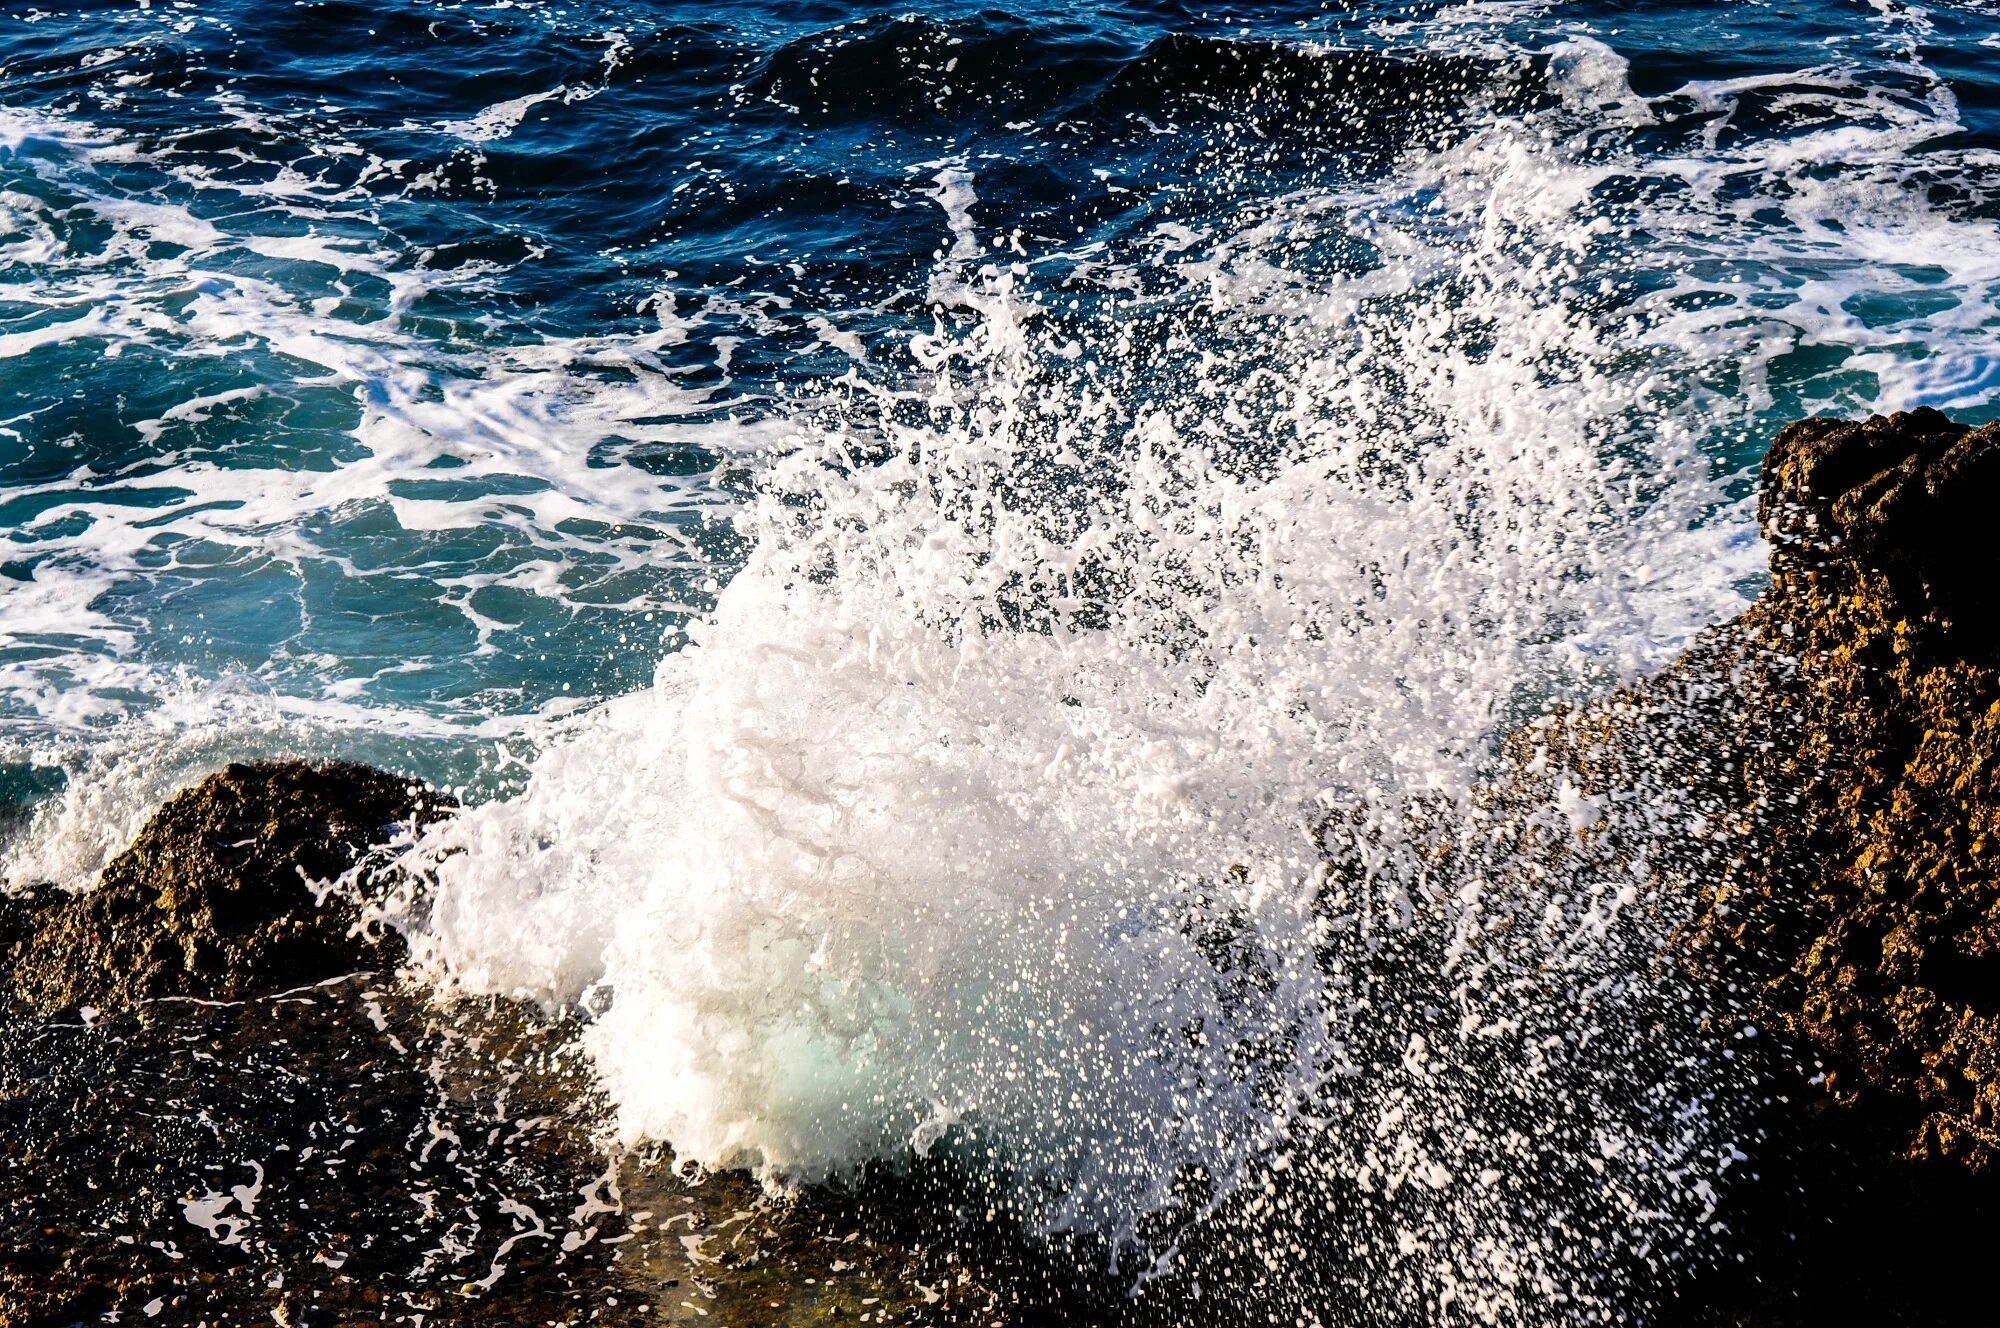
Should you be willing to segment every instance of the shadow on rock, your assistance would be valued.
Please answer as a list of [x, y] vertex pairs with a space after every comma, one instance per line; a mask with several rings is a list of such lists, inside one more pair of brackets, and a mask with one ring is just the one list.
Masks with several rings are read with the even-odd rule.
[[2000, 759], [2000, 639], [1986, 594], [1995, 561], [1983, 517], [2000, 497], [2000, 425], [1971, 430], [1930, 409], [1856, 422], [1810, 419], [1782, 430], [1765, 459], [1759, 517], [1772, 548], [1770, 585], [1745, 615], [1710, 632], [1663, 676], [1515, 737], [1517, 769], [1535, 760], [1572, 774], [1585, 796], [1635, 801], [1637, 818], [1697, 827], [1650, 847], [1662, 889], [1693, 892], [1679, 958], [1705, 988], [1770, 1035], [1735, 1051], [1757, 1068], [1758, 1101], [1744, 1123], [1749, 1172], [1728, 1186], [1715, 1216], [1714, 1258], [1694, 1276], [1669, 1281], [1659, 1322], [1678, 1324], [1956, 1324], [1985, 1294], [1986, 1241], [2000, 1222]]

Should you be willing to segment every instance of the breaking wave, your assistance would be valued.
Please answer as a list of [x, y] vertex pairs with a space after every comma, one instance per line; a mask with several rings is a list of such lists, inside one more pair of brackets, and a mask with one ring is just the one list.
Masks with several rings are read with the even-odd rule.
[[[239, 232], [184, 201], [130, 200], [125, 172], [146, 153], [49, 120], [6, 120], [0, 162], [36, 185], [3, 199], [8, 261], [46, 267], [21, 300], [91, 312], [0, 333], [9, 358], [81, 340], [182, 361], [253, 347], [299, 382], [228, 381], [147, 412], [138, 433], [174, 447], [106, 475], [49, 472], [13, 497], [36, 558], [4, 626], [42, 652], [11, 663], [0, 692], [87, 754], [12, 853], [8, 871], [81, 881], [193, 749], [167, 741], [148, 603], [107, 587], [173, 587], [221, 559], [295, 574], [270, 703], [212, 747], [282, 740], [308, 718], [351, 732], [526, 743], [531, 763], [412, 851], [429, 889], [396, 918], [443, 981], [576, 1011], [623, 1139], [795, 1185], [927, 1157], [985, 1178], [996, 1209], [1038, 1231], [1087, 1233], [1149, 1277], [1173, 1270], [1189, 1220], [1263, 1265], [1308, 1318], [1343, 1278], [1377, 1311], [1508, 1322], [1610, 1310], [1622, 1272], [1699, 1244], [1719, 1179], [1740, 1157], [1722, 1020], [1686, 1003], [1647, 961], [1674, 914], [1629, 866], [1543, 900], [1504, 880], [1427, 874], [1427, 843], [1477, 830], [1499, 738], [1547, 709], [1653, 670], [1743, 603], [1762, 569], [1743, 478], [1771, 417], [1861, 405], [1986, 408], [1994, 392], [2000, 244], [1950, 88], [1914, 59], [1909, 16], [1882, 7], [1886, 61], [1661, 83], [1586, 31], [1524, 47], [1496, 6], [1465, 6], [1420, 25], [1383, 20], [1350, 50], [1286, 41], [1161, 37], [1134, 51], [1071, 33], [1059, 61], [1013, 20], [869, 20], [740, 60], [698, 32], [592, 44], [593, 71], [428, 124], [461, 144], [425, 188], [505, 197], [535, 170], [515, 135], [679, 59], [726, 77], [736, 106], [865, 137], [889, 118], [1048, 137], [1050, 166], [992, 160], [950, 140], [900, 172], [715, 184], [717, 211], [828, 196], [927, 236], [914, 281], [825, 312], [790, 294], [687, 308], [654, 291], [643, 333], [477, 335], [435, 306], [500, 290], [517, 256], [450, 278], [352, 240]], [[535, 614], [591, 613], [631, 592], [613, 631], [669, 648], [648, 688], [560, 683], [522, 663], [561, 635]], [[421, 593], [463, 620], [362, 663], [321, 587], [347, 579]], [[199, 426], [240, 414], [292, 423], [333, 383], [353, 411], [324, 455], [205, 448]], [[289, 198], [290, 216], [357, 230], [396, 161], [381, 176]], [[428, 693], [388, 695], [416, 656], [458, 669]], [[828, 371], [737, 389], [801, 345]], [[1600, 809], [1565, 784], [1548, 823], [1588, 831]], [[1542, 923], [1506, 938], [1472, 920], [1531, 905]], [[1138, 206], [1148, 170], [1196, 179]], [[1020, 206], [1043, 169], [1078, 188]], [[1301, 1256], [1328, 1229], [1338, 1273]]]

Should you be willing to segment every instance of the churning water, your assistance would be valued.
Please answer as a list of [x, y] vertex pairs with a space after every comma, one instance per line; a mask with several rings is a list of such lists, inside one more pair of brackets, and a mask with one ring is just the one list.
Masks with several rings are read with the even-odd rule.
[[[1276, 1271], [1333, 1228], [1359, 1304], [1475, 1319], [1582, 1319], [1619, 1302], [1614, 1263], [1700, 1245], [1715, 1187], [1739, 1155], [1716, 1019], [1673, 1015], [1615, 873], [1503, 943], [1476, 876], [1428, 897], [1411, 822], [1472, 822], [1498, 737], [1546, 708], [1656, 668], [1753, 594], [1762, 568], [1746, 474], [1776, 421], [1930, 403], [1984, 420], [2000, 390], [2000, 14], [1978, 5], [1536, 4], [923, 7], [891, 15], [830, 4], [60, 4], [0, 13], [0, 773], [21, 815], [6, 874], [81, 885], [175, 782], [232, 756], [298, 750], [367, 758], [462, 788], [476, 806], [412, 850], [433, 891], [403, 922], [432, 971], [467, 986], [595, 1012], [584, 1037], [625, 1136], [789, 1185], [936, 1152], [988, 1171], [998, 1205], [1031, 1230], [1093, 1233], [1128, 1268], [1166, 1271], [1179, 1255], [1161, 1214], [1204, 1210]], [[1326, 835], [1351, 826], [1363, 868], [1329, 882]], [[1565, 786], [1549, 814], [1588, 828], [1598, 810]], [[1325, 1312], [1310, 1285], [1286, 1292], [1302, 1323]]]

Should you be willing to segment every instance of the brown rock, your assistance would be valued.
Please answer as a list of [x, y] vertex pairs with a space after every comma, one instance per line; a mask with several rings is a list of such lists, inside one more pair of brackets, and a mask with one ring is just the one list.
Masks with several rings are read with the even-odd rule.
[[438, 816], [445, 802], [410, 781], [357, 765], [234, 765], [171, 798], [90, 892], [72, 898], [50, 888], [0, 897], [0, 949], [27, 1004], [0, 1002], [0, 1328], [56, 1328], [103, 1319], [176, 1325], [417, 1322], [486, 1327], [719, 1321], [791, 1324], [817, 1320], [828, 1305], [883, 1322], [924, 1316], [934, 1304], [975, 1299], [978, 1323], [1002, 1321], [993, 1297], [922, 1261], [913, 1243], [861, 1239], [864, 1211], [770, 1201], [746, 1175], [695, 1182], [662, 1160], [610, 1155], [599, 1142], [607, 1105], [591, 1083], [570, 1025], [508, 1000], [446, 1002], [390, 973], [403, 951], [398, 939], [359, 934], [357, 900], [338, 893], [321, 902], [305, 882], [339, 877], [410, 821]]
[[1951, 1156], [1977, 1171], [2000, 1158], [2000, 886], [1992, 846], [2000, 842], [2000, 677], [1994, 654], [1997, 624], [1984, 595], [1999, 564], [1983, 516], [2000, 496], [2000, 425], [1971, 431], [1927, 410], [1854, 424], [1813, 420], [1783, 430], [1766, 458], [1763, 519], [1773, 542], [1772, 587], [1737, 627], [1796, 670], [1769, 698], [1786, 735], [1751, 770], [1769, 798], [1791, 808], [1730, 883], [1736, 907], [1714, 923], [1742, 949], [1741, 961], [1767, 972], [1767, 1006], [1826, 1063], [1835, 1094], [1899, 1121], [1911, 1156]]
[[[121, 1007], [169, 994], [228, 1000], [307, 984], [361, 969], [391, 969], [402, 957], [401, 941], [392, 935], [361, 935], [356, 904], [338, 896], [319, 902], [309, 884], [341, 877], [370, 849], [393, 837], [397, 825], [433, 819], [450, 805], [448, 799], [405, 778], [354, 764], [311, 765], [297, 761], [231, 766], [187, 788], [161, 807], [132, 844], [106, 867], [96, 887], [12, 923], [25, 931], [12, 975], [19, 998], [44, 1011], [80, 1006]], [[0, 945], [6, 945], [7, 919], [0, 916]]]
[[1702, 835], [1669, 835], [1642, 847], [1660, 862], [1664, 888], [1699, 891], [1701, 913], [1690, 940], [1717, 978], [1748, 981], [1758, 995], [1747, 1012], [1798, 1042], [1839, 1100], [1865, 1109], [1913, 1157], [1948, 1156], [1977, 1171], [2000, 1159], [2000, 697], [1997, 621], [1981, 600], [2000, 559], [1984, 536], [1983, 515], [2000, 497], [2000, 424], [1973, 431], [1929, 409], [1859, 422], [1812, 419], [1781, 430], [1764, 462], [1760, 518], [1772, 545], [1771, 584], [1745, 615], [1712, 631], [1660, 678], [1515, 736], [1515, 766], [1551, 760], [1596, 792], [1625, 788], [1703, 818]]
[[[1772, 545], [1770, 586], [1741, 618], [1712, 630], [1665, 675], [1592, 706], [1559, 714], [1513, 741], [1515, 768], [1571, 770], [1589, 793], [1624, 798], [1632, 822], [1672, 826], [1669, 834], [1593, 845], [1592, 851], [1652, 862], [1662, 899], [1679, 893], [1694, 905], [1684, 956], [1728, 1006], [1777, 1036], [1757, 1040], [1763, 1089], [1745, 1126], [1751, 1160], [1717, 1215], [1719, 1263], [1670, 1290], [1662, 1322], [1684, 1324], [1957, 1323], [1970, 1296], [1984, 1294], [1985, 1247], [2000, 1216], [2000, 692], [2000, 631], [1988, 589], [2000, 564], [1984, 516], [2000, 498], [2000, 424], [1973, 430], [1932, 410], [1860, 421], [1808, 420], [1782, 430], [1765, 459], [1759, 518]], [[1518, 797], [1522, 821], [1547, 791], [1526, 780]], [[1521, 854], [1547, 864], [1551, 848]], [[1703, 830], [1681, 831], [1693, 812]]]

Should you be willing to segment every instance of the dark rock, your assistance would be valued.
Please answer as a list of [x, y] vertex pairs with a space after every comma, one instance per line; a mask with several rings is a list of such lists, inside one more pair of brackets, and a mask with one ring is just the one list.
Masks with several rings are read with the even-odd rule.
[[597, 1103], [570, 1055], [565, 1030], [531, 1025], [509, 1006], [440, 1012], [383, 976], [360, 975], [281, 995], [220, 1003], [171, 998], [86, 1021], [29, 1017], [0, 1021], [0, 1325], [68, 1325], [116, 1313], [122, 1322], [347, 1324], [408, 1323], [505, 1325], [639, 1322], [638, 1299], [617, 1308], [619, 1245], [603, 1243], [630, 1227], [602, 1181], [609, 1164], [590, 1136]]
[[83, 1006], [120, 1007], [167, 994], [230, 1000], [302, 985], [361, 969], [392, 968], [402, 958], [401, 941], [392, 934], [361, 935], [355, 901], [336, 895], [321, 904], [308, 883], [334, 880], [402, 826], [434, 819], [451, 806], [448, 799], [405, 778], [354, 764], [233, 764], [183, 791], [161, 807], [132, 844], [106, 867], [96, 887], [38, 912], [11, 976], [19, 998], [44, 1011]]
[[603, 1107], [576, 1064], [570, 1035], [506, 1003], [444, 1010], [394, 979], [401, 941], [364, 931], [354, 894], [315, 892], [409, 826], [441, 814], [448, 803], [411, 781], [361, 766], [232, 765], [171, 798], [88, 892], [73, 897], [46, 889], [0, 902], [0, 935], [22, 1005], [0, 1016], [0, 1325], [64, 1325], [103, 1318], [166, 1323], [431, 1323], [526, 1324], [636, 1321], [638, 1300], [615, 1306], [617, 1247], [599, 1241], [627, 1225], [615, 1202], [603, 1202], [608, 1164], [592, 1137]]
[[1699, 815], [1703, 830], [1627, 842], [1650, 855], [1661, 897], [1693, 896], [1682, 958], [1728, 1010], [1772, 1035], [1743, 1050], [1760, 1068], [1761, 1097], [1743, 1124], [1751, 1162], [1717, 1211], [1719, 1263], [1677, 1285], [1664, 1321], [1683, 1324], [1954, 1323], [1984, 1287], [1985, 1243], [2000, 1222], [2000, 640], [1987, 589], [1999, 561], [1982, 517], [2000, 498], [2000, 424], [1972, 430], [1932, 410], [1861, 421], [1808, 420], [1781, 431], [1764, 462], [1760, 515], [1772, 548], [1770, 586], [1741, 618], [1712, 631], [1661, 677], [1515, 737], [1516, 769], [1542, 762], [1575, 774], [1581, 786], [1675, 827]]
[[1816, 595], [1823, 604], [1807, 611], [1823, 617], [1834, 582], [1800, 586], [1796, 574], [1823, 571], [1858, 592], [1879, 599], [1885, 611], [1951, 636], [1951, 655], [1987, 654], [1994, 644], [1997, 625], [1984, 598], [1994, 566], [1989, 513], [2000, 484], [2000, 447], [1991, 428], [1974, 431], [1934, 410], [1923, 409], [1857, 423], [1825, 419], [1804, 420], [1781, 431], [1765, 460], [1759, 517], [1774, 546], [1774, 571], [1781, 574], [1774, 600], [1763, 607], [1767, 617], [1802, 608]]
[[[1862, 423], [1810, 420], [1782, 431], [1765, 462], [1761, 517], [1773, 547], [1770, 587], [1744, 616], [1709, 633], [1663, 676], [1518, 732], [1468, 836], [1453, 813], [1413, 833], [1412, 882], [1488, 881], [1501, 937], [1510, 890], [1523, 902], [1520, 922], [1578, 882], [1650, 876], [1649, 921], [1620, 943], [1652, 942], [1662, 917], [1679, 929], [1671, 968], [1624, 1017], [1657, 1021], [1657, 1042], [1636, 1037], [1635, 1085], [1670, 1072], [1720, 1104], [1742, 1095], [1743, 1165], [1689, 1258], [1656, 1250], [1652, 1272], [1604, 1271], [1668, 1325], [1953, 1324], [1985, 1289], [1986, 1244], [2000, 1221], [2000, 626], [1982, 602], [1994, 556], [1980, 518], [2000, 492], [2000, 425], [1974, 430], [1921, 410]], [[437, 797], [377, 771], [295, 765], [231, 768], [172, 800], [89, 894], [0, 898], [0, 949], [31, 1012], [0, 1020], [0, 1325], [69, 1323], [115, 1310], [130, 1323], [159, 1299], [160, 1322], [527, 1323], [826, 1320], [831, 1317], [953, 1318], [921, 1285], [972, 1287], [960, 1308], [984, 1321], [999, 1309], [955, 1261], [968, 1247], [949, 1186], [877, 1180], [867, 1192], [782, 1205], [734, 1177], [696, 1186], [668, 1168], [609, 1167], [593, 1139], [604, 1113], [570, 1035], [505, 1002], [445, 1009], [382, 976], [402, 955], [395, 939], [362, 935], [353, 898], [318, 899], [305, 883], [347, 873], [397, 824], [441, 814]], [[1737, 1029], [1729, 1065], [1688, 1064], [1686, 1021]], [[1524, 1104], [1555, 1164], [1588, 1151], [1561, 1131], [1589, 1126]], [[1583, 828], [1549, 812], [1561, 783], [1599, 809]], [[1174, 1322], [1188, 1304], [1133, 1305], [1085, 1317]], [[1064, 1318], [1024, 1277], [1016, 1317]], [[1656, 1104], [1607, 1093], [1590, 1110], [1644, 1114]], [[1367, 1280], [1329, 1308], [1372, 1314]], [[1336, 823], [1325, 836], [1331, 881], [1343, 860]]]
[[0, 889], [0, 962], [10, 974], [19, 972], [25, 963], [31, 962], [23, 952], [23, 948], [38, 928], [54, 893], [53, 886], [34, 885], [18, 891]]
[[1700, 913], [1687, 938], [1709, 973], [1754, 988], [1751, 1012], [1825, 1067], [1824, 1089], [1900, 1138], [1899, 1152], [1985, 1170], [2000, 1159], [2000, 673], [1991, 649], [1998, 624], [1979, 598], [1999, 562], [1979, 518], [2000, 496], [2000, 424], [1973, 431], [1932, 410], [1862, 421], [1808, 420], [1782, 430], [1765, 459], [1761, 517], [1772, 546], [1771, 584], [1747, 613], [1711, 632], [1660, 678], [1515, 736], [1517, 767], [1539, 755], [1598, 793], [1635, 790], [1705, 818], [1702, 833], [1646, 846], [1664, 857], [1663, 882], [1700, 891]]
[[867, 1238], [853, 1206], [773, 1201], [742, 1175], [700, 1180], [659, 1159], [615, 1155], [599, 1143], [607, 1112], [576, 1044], [574, 1027], [508, 1001], [443, 1001], [394, 977], [400, 942], [360, 931], [358, 897], [307, 888], [363, 864], [404, 825], [441, 814], [448, 803], [407, 780], [356, 765], [234, 765], [173, 797], [86, 895], [46, 889], [0, 896], [0, 945], [24, 1002], [0, 1002], [0, 1328], [56, 1328], [108, 1320], [154, 1324], [557, 1325], [697, 1322], [819, 1323], [834, 1315], [886, 1323], [965, 1302], [988, 1324], [1002, 1321], [994, 1297], [908, 1247]]
[[1931, 410], [1853, 424], [1809, 421], [1782, 431], [1766, 460], [1765, 520], [1774, 542], [1771, 587], [1740, 628], [1791, 662], [1796, 675], [1772, 699], [1787, 740], [1761, 756], [1754, 777], [1789, 809], [1719, 895], [1711, 926], [1765, 985], [1765, 1008], [1826, 1065], [1829, 1090], [1897, 1127], [1910, 1157], [1947, 1157], [1978, 1171], [2000, 1162], [2000, 674], [1992, 650], [1999, 624], [1986, 597], [1999, 561], [1982, 517], [2000, 498], [2000, 425], [1969, 431]]

